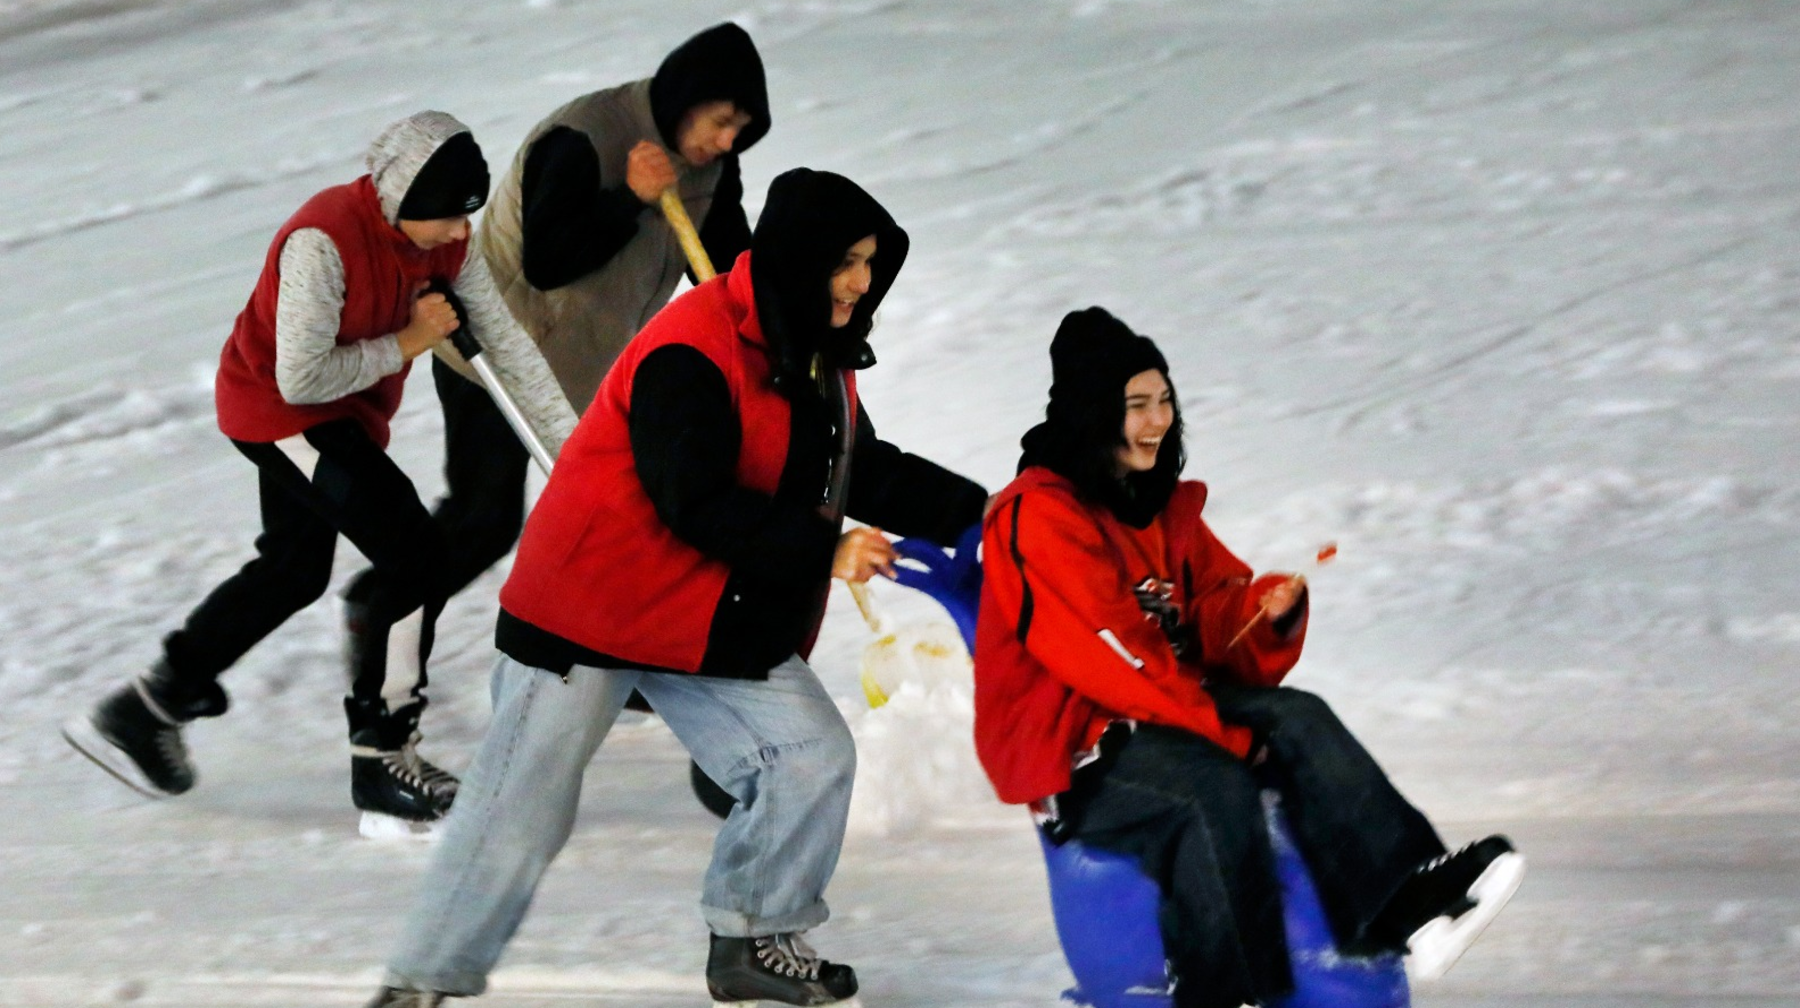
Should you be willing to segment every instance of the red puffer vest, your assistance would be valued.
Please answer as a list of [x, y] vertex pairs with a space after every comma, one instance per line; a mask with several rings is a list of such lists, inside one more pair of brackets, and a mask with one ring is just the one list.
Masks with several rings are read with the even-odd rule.
[[358, 420], [378, 446], [387, 447], [390, 421], [398, 408], [410, 364], [359, 392], [326, 403], [297, 405], [283, 399], [275, 375], [275, 318], [280, 282], [279, 258], [288, 236], [298, 229], [313, 228], [323, 231], [336, 247], [345, 269], [345, 299], [337, 341], [341, 346], [398, 332], [408, 324], [417, 287], [435, 276], [454, 282], [468, 249], [466, 240], [423, 251], [384, 218], [373, 182], [367, 174], [353, 182], [324, 190], [309, 199], [282, 227], [269, 247], [260, 279], [223, 350], [214, 388], [220, 430], [235, 440], [266, 443], [283, 439], [325, 422], [347, 417]]
[[[741, 486], [772, 495], [778, 488], [790, 443], [791, 405], [772, 386], [771, 356], [755, 308], [749, 253], [742, 253], [731, 270], [682, 295], [655, 316], [617, 359], [564, 449], [525, 526], [511, 573], [500, 594], [501, 607], [511, 616], [581, 647], [634, 664], [687, 672], [698, 671], [706, 652], [709, 632], [731, 573], [730, 566], [682, 541], [660, 520], [637, 475], [630, 441], [629, 410], [637, 367], [652, 351], [670, 344], [688, 345], [704, 353], [722, 372], [737, 408], [742, 435], [736, 478]], [[849, 375], [849, 401], [855, 402], [854, 377]]]

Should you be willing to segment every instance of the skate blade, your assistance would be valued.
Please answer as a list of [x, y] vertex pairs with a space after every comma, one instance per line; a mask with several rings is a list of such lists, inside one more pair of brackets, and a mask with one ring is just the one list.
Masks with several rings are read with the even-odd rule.
[[414, 821], [379, 812], [363, 811], [358, 827], [359, 834], [366, 839], [385, 842], [413, 842], [434, 843], [439, 839], [443, 821]]
[[1458, 918], [1437, 917], [1415, 932], [1408, 944], [1415, 978], [1423, 980], [1434, 980], [1442, 978], [1493, 920], [1517, 891], [1524, 875], [1526, 864], [1522, 854], [1511, 852], [1498, 858], [1487, 867], [1468, 892], [1475, 905]]
[[85, 716], [78, 716], [64, 723], [61, 730], [62, 737], [78, 752], [117, 780], [145, 797], [156, 799], [172, 797], [171, 793], [156, 787], [129, 756], [105, 739], [93, 725], [91, 719]]
[[[794, 1006], [786, 1002], [762, 999], [752, 999], [748, 1000], [713, 1000], [713, 1008], [794, 1008]], [[844, 999], [825, 1003], [819, 1008], [862, 1008], [857, 994]]]

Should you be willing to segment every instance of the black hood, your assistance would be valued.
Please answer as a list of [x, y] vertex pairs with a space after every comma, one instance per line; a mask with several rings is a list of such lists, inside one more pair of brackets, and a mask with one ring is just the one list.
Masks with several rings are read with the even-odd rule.
[[[794, 388], [807, 386], [813, 355], [820, 354], [831, 367], [861, 369], [875, 363], [867, 341], [875, 314], [907, 257], [909, 236], [874, 198], [845, 176], [798, 167], [777, 176], [771, 185], [751, 241], [751, 269], [760, 326], [776, 358], [776, 384], [792, 397]], [[877, 242], [869, 291], [859, 299], [847, 326], [831, 329], [830, 279], [852, 245], [873, 234]]]
[[1082, 497], [1106, 507], [1123, 522], [1137, 528], [1147, 527], [1168, 503], [1185, 463], [1182, 420], [1177, 399], [1172, 423], [1151, 470], [1118, 476], [1116, 454], [1123, 443], [1126, 385], [1134, 375], [1156, 369], [1168, 380], [1168, 364], [1152, 340], [1137, 333], [1099, 306], [1067, 313], [1051, 344], [1053, 383], [1044, 421], [1026, 432], [1018, 470], [1042, 465], [1072, 482]]
[[691, 108], [710, 101], [729, 100], [751, 117], [751, 122], [741, 131], [733, 148], [734, 155], [750, 148], [768, 132], [771, 122], [763, 63], [749, 35], [735, 23], [725, 22], [696, 34], [668, 55], [655, 73], [650, 88], [652, 114], [665, 145], [671, 150], [679, 150], [677, 132], [684, 116]]

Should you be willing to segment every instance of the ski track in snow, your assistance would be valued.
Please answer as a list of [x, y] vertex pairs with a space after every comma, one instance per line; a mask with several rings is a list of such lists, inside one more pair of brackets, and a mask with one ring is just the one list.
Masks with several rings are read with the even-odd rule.
[[[914, 235], [908, 270], [886, 304], [863, 394], [884, 436], [997, 486], [1012, 471], [1018, 435], [1041, 414], [1049, 334], [1067, 309], [1100, 302], [1160, 341], [1189, 423], [1189, 473], [1212, 484], [1212, 525], [1258, 568], [1307, 570], [1316, 594], [1309, 652], [1293, 683], [1325, 694], [1453, 843], [1504, 828], [1534, 863], [1520, 897], [1446, 981], [1414, 991], [1420, 1008], [1767, 1006], [1800, 1000], [1800, 717], [1795, 458], [1800, 456], [1800, 262], [1786, 237], [1800, 217], [1792, 75], [1800, 21], [1787, 5], [1638, 0], [1590, 10], [1527, 0], [1436, 2], [1068, 0], [1007, 17], [938, 0], [753, 1], [730, 13], [683, 1], [508, 0], [431, 13], [410, 4], [0, 1], [0, 164], [12, 197], [0, 211], [0, 349], [9, 383], [0, 412], [0, 547], [13, 587], [0, 596], [0, 796], [0, 1005], [359, 1005], [375, 983], [426, 852], [356, 841], [344, 792], [337, 615], [329, 599], [300, 614], [228, 675], [234, 711], [190, 730], [203, 784], [178, 802], [142, 803], [66, 751], [55, 724], [154, 659], [158, 639], [252, 551], [255, 485], [212, 423], [210, 370], [274, 227], [312, 189], [350, 177], [373, 130], [417, 106], [449, 108], [476, 126], [497, 175], [536, 116], [576, 92], [645, 72], [673, 42], [728, 13], [756, 33], [769, 69], [777, 128], [744, 162], [752, 215], [770, 176], [795, 163], [843, 171], [870, 186]], [[972, 763], [967, 684], [948, 681], [867, 712], [855, 676], [867, 634], [840, 590], [814, 659], [861, 740], [857, 806], [820, 951], [857, 965], [872, 1006], [1045, 1006], [1066, 986], [1025, 813], [992, 802]], [[685, 754], [650, 721], [620, 726], [590, 773], [580, 823], [483, 1004], [696, 1004], [704, 952], [694, 904], [712, 825], [685, 795]], [[465, 766], [486, 721], [492, 620], [505, 563], [452, 602], [440, 625], [425, 751], [451, 768]], [[421, 373], [395, 426], [394, 451], [429, 500], [439, 490], [436, 400]], [[882, 585], [876, 597], [903, 622], [942, 619], [931, 603]], [[363, 565], [342, 547], [333, 590]], [[1343, 547], [1329, 568], [1309, 566], [1325, 540]]]

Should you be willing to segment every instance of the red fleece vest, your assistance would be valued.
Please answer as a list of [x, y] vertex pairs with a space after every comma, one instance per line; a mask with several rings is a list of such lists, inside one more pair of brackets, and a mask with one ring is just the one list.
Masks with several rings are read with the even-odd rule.
[[389, 423], [399, 405], [410, 364], [366, 389], [327, 403], [304, 405], [291, 404], [282, 397], [275, 376], [275, 318], [279, 289], [281, 252], [290, 233], [307, 227], [322, 230], [331, 240], [344, 263], [345, 297], [337, 340], [340, 346], [397, 332], [407, 325], [418, 285], [436, 276], [454, 282], [465, 258], [466, 240], [423, 251], [385, 219], [371, 178], [366, 175], [351, 183], [323, 190], [307, 201], [282, 227], [270, 245], [259, 281], [222, 351], [214, 389], [220, 428], [229, 438], [251, 442], [274, 442], [328, 421], [348, 417], [358, 420], [376, 443], [385, 448], [389, 439]]
[[[737, 479], [742, 486], [773, 495], [779, 483], [788, 451], [792, 407], [771, 384], [771, 361], [755, 310], [748, 252], [727, 272], [674, 300], [644, 327], [615, 363], [561, 453], [547, 485], [527, 520], [511, 573], [500, 594], [500, 605], [513, 616], [590, 650], [636, 663], [689, 672], [698, 670], [706, 651], [710, 626], [731, 572], [727, 563], [704, 554], [676, 536], [659, 518], [637, 475], [630, 442], [629, 407], [637, 366], [650, 352], [667, 344], [690, 345], [705, 354], [722, 372], [736, 404], [742, 432]], [[856, 401], [853, 376], [848, 394]]]

